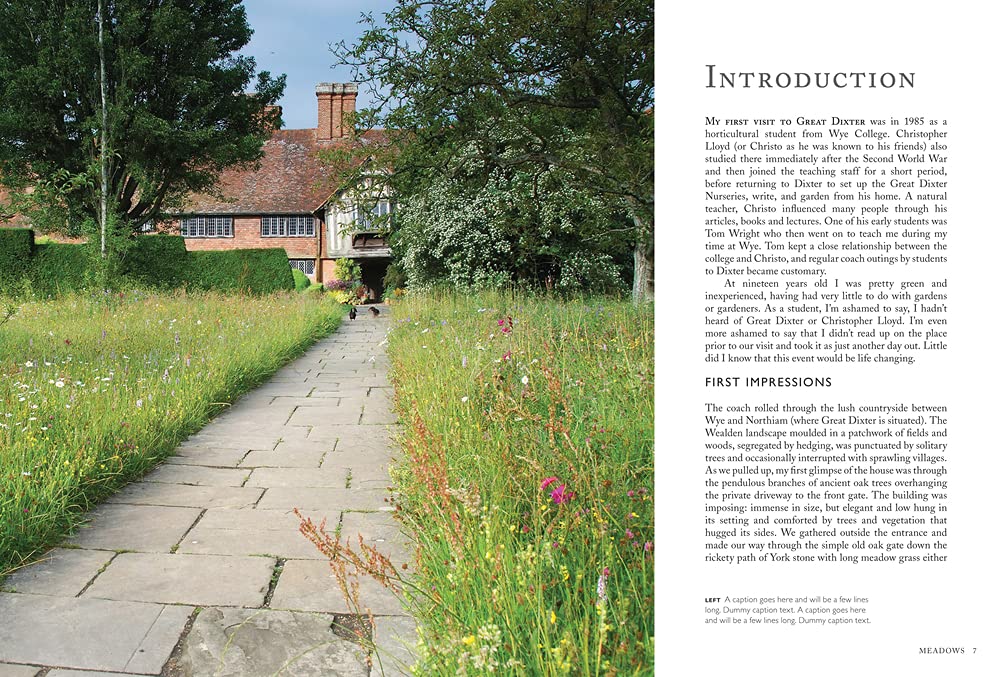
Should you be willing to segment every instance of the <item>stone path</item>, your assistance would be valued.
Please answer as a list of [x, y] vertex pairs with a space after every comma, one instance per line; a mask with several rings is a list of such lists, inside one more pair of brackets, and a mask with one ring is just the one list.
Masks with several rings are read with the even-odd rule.
[[351, 628], [366, 627], [345, 600], [323, 555], [299, 532], [294, 508], [355, 542], [359, 533], [399, 564], [409, 553], [391, 513], [388, 473], [390, 435], [395, 425], [384, 343], [390, 320], [361, 313], [344, 325], [182, 444], [172, 458], [92, 512], [88, 525], [42, 560], [9, 576], [0, 593], [0, 677], [73, 677], [111, 675], [210, 675], [252, 677], [268, 675], [399, 675], [412, 661], [405, 646], [414, 643], [414, 625], [393, 596], [371, 580], [360, 580], [360, 603], [374, 614], [374, 640], [381, 658], [371, 670]]

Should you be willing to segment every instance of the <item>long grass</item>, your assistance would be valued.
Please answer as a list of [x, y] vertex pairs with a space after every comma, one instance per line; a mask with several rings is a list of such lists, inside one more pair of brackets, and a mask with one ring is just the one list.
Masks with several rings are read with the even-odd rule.
[[408, 580], [420, 635], [420, 674], [650, 674], [653, 669], [653, 312], [607, 301], [569, 302], [505, 295], [479, 296], [414, 296], [395, 306], [389, 349], [399, 408], [404, 421], [406, 460], [397, 473], [400, 518], [417, 545], [417, 567]]
[[143, 474], [236, 397], [261, 382], [278, 367], [337, 326], [343, 307], [310, 295], [279, 295], [255, 298], [214, 295], [154, 295], [134, 292], [117, 295], [70, 295], [55, 301], [26, 303], [10, 321], [0, 327], [0, 575], [28, 560], [71, 528], [80, 514], [122, 484]]

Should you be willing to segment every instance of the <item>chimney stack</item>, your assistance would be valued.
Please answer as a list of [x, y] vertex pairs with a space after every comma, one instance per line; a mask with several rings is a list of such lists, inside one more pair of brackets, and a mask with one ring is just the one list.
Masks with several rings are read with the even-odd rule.
[[350, 115], [355, 112], [358, 87], [356, 83], [321, 83], [316, 86], [318, 109], [317, 139], [322, 140], [339, 139], [350, 135], [352, 129], [349, 121]]

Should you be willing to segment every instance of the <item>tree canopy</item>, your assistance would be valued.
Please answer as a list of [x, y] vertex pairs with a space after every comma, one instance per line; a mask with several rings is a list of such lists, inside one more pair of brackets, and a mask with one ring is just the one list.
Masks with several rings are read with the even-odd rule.
[[117, 221], [133, 231], [153, 221], [188, 192], [209, 190], [222, 169], [259, 160], [262, 144], [278, 116], [269, 108], [283, 93], [285, 76], [273, 77], [265, 71], [257, 74], [254, 59], [235, 53], [248, 43], [252, 33], [239, 0], [109, 0], [103, 8], [103, 50], [98, 41], [97, 0], [14, 0], [0, 5], [0, 181], [14, 188], [33, 187], [33, 203], [44, 208], [55, 224], [76, 227], [83, 219], [98, 217], [102, 113], [100, 71], [102, 55], [106, 65], [108, 209]]
[[402, 247], [409, 277], [468, 278], [457, 266], [494, 278], [492, 269], [525, 278], [549, 267], [560, 276], [587, 257], [620, 259], [623, 248], [634, 253], [634, 295], [645, 296], [652, 257], [653, 207], [653, 0], [399, 0], [380, 20], [367, 15], [365, 32], [354, 45], [339, 44], [334, 50], [338, 63], [352, 66], [356, 79], [371, 86], [376, 103], [358, 116], [361, 126], [380, 126], [399, 133], [386, 136], [395, 143], [389, 156], [394, 172], [385, 176], [400, 204], [393, 244]]

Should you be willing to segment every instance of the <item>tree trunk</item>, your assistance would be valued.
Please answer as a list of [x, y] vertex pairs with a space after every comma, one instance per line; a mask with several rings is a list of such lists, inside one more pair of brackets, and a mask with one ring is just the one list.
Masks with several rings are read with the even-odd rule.
[[101, 253], [102, 259], [107, 257], [106, 245], [108, 184], [107, 159], [107, 95], [103, 24], [104, 20], [102, 1], [98, 0], [98, 26], [100, 71], [101, 119], [100, 159], [101, 179], [100, 213]]
[[635, 305], [653, 300], [653, 266], [652, 247], [640, 241], [635, 244], [634, 251], [634, 270], [632, 300]]
[[647, 212], [640, 209], [634, 200], [629, 200], [630, 212], [635, 227], [634, 266], [632, 300], [635, 305], [653, 300], [653, 276], [654, 270], [652, 213], [649, 213], [648, 220], [642, 216]]

